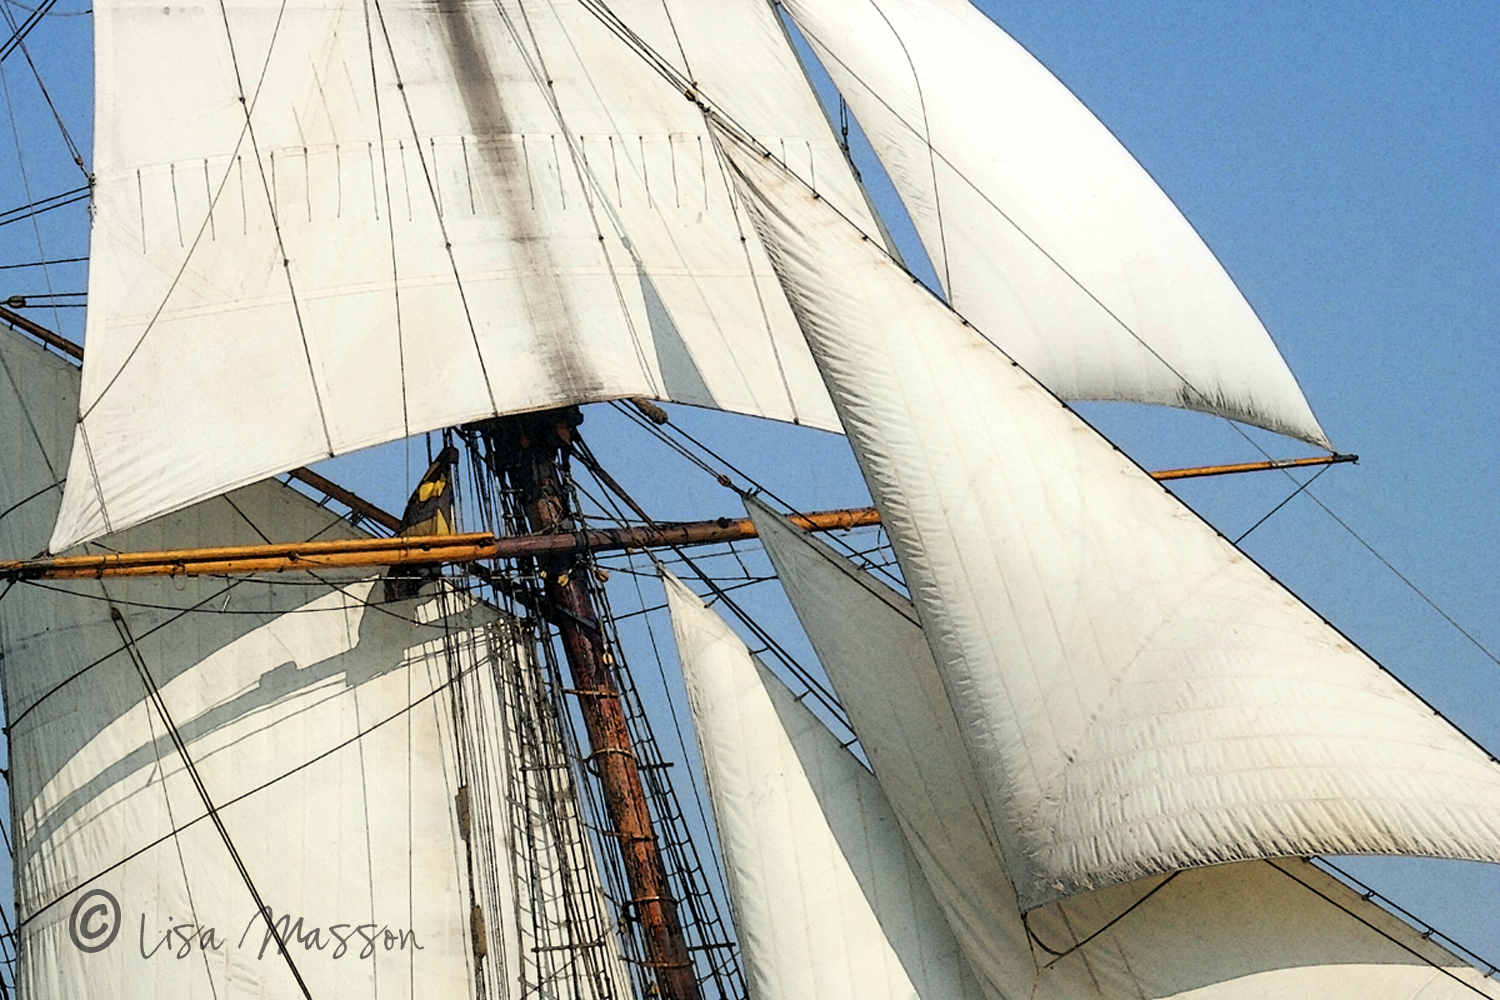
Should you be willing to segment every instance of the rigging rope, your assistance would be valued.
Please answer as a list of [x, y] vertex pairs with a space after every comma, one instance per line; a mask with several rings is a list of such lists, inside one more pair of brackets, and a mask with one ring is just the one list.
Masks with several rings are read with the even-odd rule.
[[[25, 58], [62, 137], [75, 163], [91, 185], [92, 179], [84, 163], [82, 154], [69, 132], [31, 55], [23, 40], [9, 7], [10, 0], [0, 0], [0, 9], [3, 9], [6, 21], [12, 29], [13, 35]], [[36, 14], [41, 8], [24, 8]], [[49, 9], [56, 0], [50, 0], [46, 5]]]
[[[54, 6], [57, 0], [45, 0], [40, 6], [31, 10], [30, 14], [19, 27], [14, 27], [10, 38], [0, 45], [0, 62], [7, 58], [22, 42], [26, 36]], [[11, 19], [7, 10], [7, 20]]]
[[1330, 466], [1325, 465], [1315, 474], [1301, 484], [1297, 488], [1251, 526], [1232, 541], [1236, 548], [1249, 535], [1314, 483]]
[[[446, 691], [455, 680], [448, 679], [435, 686], [433, 690], [324, 751], [240, 794], [230, 798], [219, 804], [218, 808], [222, 810], [238, 804], [334, 755], [379, 729], [401, 718]], [[40, 915], [81, 889], [145, 854], [186, 830], [210, 817], [205, 813], [170, 830], [166, 833], [90, 876], [39, 907], [17, 923], [17, 930], [24, 928]]]
[[0, 226], [29, 219], [35, 216], [89, 198], [91, 189], [87, 186], [83, 186], [0, 212]]
[[149, 669], [137, 647], [123, 614], [111, 605], [111, 617], [157, 713], [165, 726], [208, 815], [219, 834], [256, 907], [256, 912], [264, 915], [268, 932], [273, 938], [305, 1000], [311, 1000], [311, 994], [286, 945], [285, 939], [272, 920], [272, 911], [264, 902], [229, 833], [208, 791]]

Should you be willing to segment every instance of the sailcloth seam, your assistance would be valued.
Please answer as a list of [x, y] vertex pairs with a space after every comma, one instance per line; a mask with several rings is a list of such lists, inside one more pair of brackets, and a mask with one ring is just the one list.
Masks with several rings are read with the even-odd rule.
[[[622, 245], [635, 263], [639, 272], [644, 272], [644, 265], [638, 256], [621, 220], [610, 205], [601, 180], [589, 165], [580, 138], [568, 124], [554, 90], [548, 83], [552, 77], [543, 51], [524, 5], [519, 8], [534, 52], [534, 60], [522, 42], [511, 14], [506, 11], [502, 0], [496, 0], [496, 7], [522, 54], [529, 72], [565, 139], [576, 177], [580, 184], [595, 232], [599, 235], [599, 250], [612, 287], [624, 326], [630, 337], [640, 371], [652, 382], [651, 371], [641, 339], [621, 286], [618, 272], [610, 260], [599, 218], [601, 205]], [[548, 6], [554, 18], [558, 17], [556, 7]]]
[[[380, 0], [370, 0], [374, 6], [392, 68], [418, 160], [421, 165], [436, 223], [443, 240], [446, 254], [454, 284], [475, 351], [475, 357], [492, 409], [499, 409], [468, 300], [452, 248], [452, 243], [442, 211], [427, 157], [423, 152], [410, 98], [405, 89], [395, 48]], [[386, 162], [382, 151], [382, 163]]]
[[[923, 121], [922, 143], [928, 154], [928, 164], [932, 185], [933, 206], [938, 225], [939, 239], [939, 249], [942, 255], [943, 285], [951, 298], [952, 292], [951, 271], [947, 246], [946, 221], [942, 209], [940, 188], [938, 183], [936, 161], [939, 155], [931, 139], [931, 130], [926, 108], [926, 100], [921, 78], [905, 41], [877, 0], [868, 0], [871, 7], [881, 18], [901, 48], [911, 73]], [[904, 124], [916, 134], [916, 130], [903, 120]], [[832, 52], [824, 45], [824, 51]], [[874, 92], [866, 85], [866, 91]]]
[[[1060, 273], [1094, 303], [1115, 324], [1180, 381], [1193, 400], [1205, 405], [1209, 411], [1233, 422], [1225, 407], [1215, 405], [1215, 399], [1199, 389], [1173, 365], [1150, 345], [1135, 329], [1116, 313], [1023, 227], [1018, 223], [981, 188], [927, 139], [923, 138], [923, 133], [886, 100], [814, 33], [805, 29], [799, 21], [798, 27], [847, 73], [861, 84], [867, 93], [884, 107], [901, 126], [925, 145], [934, 161], [940, 161], [976, 195], [986, 203]], [[980, 330], [985, 339], [999, 348], [997, 344]], [[934, 182], [934, 202], [936, 208], [937, 186]], [[947, 255], [944, 247], [945, 269]], [[939, 226], [943, 222], [939, 212]]]
[[[309, 381], [312, 389], [328, 454], [332, 455], [334, 450], [325, 407], [290, 266], [290, 262], [273, 187], [267, 180], [265, 163], [262, 159], [253, 123], [253, 111], [258, 102], [255, 98], [247, 102], [227, 6], [227, 0], [218, 1], [240, 100], [245, 116], [245, 128], [241, 138], [248, 136], [262, 184], [262, 192], [266, 197], [268, 215], [271, 221], [286, 283], [288, 297], [303, 348]], [[255, 94], [256, 99], [267, 75], [288, 2], [281, 0], [271, 37], [268, 41], [260, 79], [257, 83]], [[195, 241], [195, 248], [212, 217], [211, 210], [201, 225]], [[192, 256], [190, 252], [185, 258], [182, 267], [183, 272]], [[170, 292], [162, 302], [163, 309]], [[224, 184], [229, 177], [226, 169]]]
[[1181, 599], [1170, 608], [1162, 610], [1156, 625], [1142, 640], [1128, 661], [1115, 673], [1107, 690], [1100, 695], [1086, 723], [1079, 731], [1079, 742], [1068, 748], [1065, 757], [1066, 762], [1057, 775], [1058, 780], [1065, 780], [1065, 776], [1076, 767], [1093, 762], [1079, 760], [1079, 750], [1087, 742], [1091, 730], [1112, 703], [1115, 695], [1128, 681], [1131, 674], [1147, 652], [1153, 649], [1157, 638], [1173, 621], [1176, 612], [1199, 596], [1206, 587], [1230, 569], [1235, 563], [1226, 561], [1213, 572], [1203, 577], [1192, 587], [1186, 590]]

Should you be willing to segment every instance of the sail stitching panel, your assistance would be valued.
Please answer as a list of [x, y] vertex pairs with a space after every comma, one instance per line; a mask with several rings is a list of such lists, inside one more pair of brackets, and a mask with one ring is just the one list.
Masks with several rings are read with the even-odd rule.
[[[989, 491], [1002, 498], [1005, 490], [1013, 492], [1019, 480], [1007, 475], [1002, 483], [998, 466], [983, 465], [985, 480], [976, 482], [976, 492], [966, 496], [961, 493], [948, 501], [958, 510], [946, 513], [935, 508], [944, 493], [918, 471], [912, 471], [898, 459], [910, 457], [916, 439], [929, 446], [937, 446], [937, 427], [945, 428], [942, 449], [955, 450], [970, 439], [958, 429], [968, 432], [977, 442], [989, 434], [994, 443], [981, 452], [977, 443], [960, 457], [973, 462], [992, 461], [990, 454], [1009, 456], [1012, 440], [1003, 434], [1004, 421], [994, 422], [997, 415], [1023, 426], [1053, 435], [1054, 441], [1075, 441], [1079, 453], [1098, 456], [1090, 459], [1127, 474], [1128, 460], [1105, 447], [1106, 443], [1086, 433], [1084, 426], [1069, 410], [1057, 414], [1058, 399], [1038, 384], [1022, 379], [995, 356], [989, 356], [983, 365], [973, 363], [988, 356], [971, 332], [960, 329], [950, 308], [908, 287], [907, 276], [890, 273], [888, 284], [878, 287], [889, 294], [876, 296], [875, 277], [884, 272], [887, 264], [853, 238], [853, 233], [841, 232], [827, 205], [820, 205], [794, 177], [787, 177], [758, 155], [752, 156], [732, 147], [731, 157], [751, 196], [765, 198], [769, 204], [757, 213], [757, 223], [770, 233], [767, 241], [777, 245], [777, 267], [785, 269], [782, 278], [794, 295], [810, 297], [815, 278], [819, 287], [829, 283], [835, 289], [827, 296], [802, 305], [800, 318], [817, 325], [809, 333], [827, 339], [826, 358], [820, 352], [819, 359], [834, 386], [836, 399], [857, 450], [865, 448], [860, 457], [878, 499], [886, 489], [887, 520], [894, 536], [898, 528], [907, 532], [907, 548], [903, 562], [910, 571], [909, 577], [931, 569], [928, 560], [942, 560], [943, 583], [971, 578], [979, 570], [986, 574], [986, 597], [1005, 602], [1012, 583], [1001, 567], [1024, 564], [1024, 551], [1007, 564], [998, 549], [994, 557], [968, 560], [945, 535], [939, 541], [937, 532], [919, 537], [921, 529], [907, 522], [916, 520], [911, 509], [921, 507], [928, 523], [964, 518], [959, 527], [1003, 538], [1008, 537], [1006, 529], [1010, 522], [999, 520], [1003, 503], [993, 516], [979, 508], [979, 497]], [[1021, 734], [1017, 740], [1003, 724], [1009, 720], [1003, 709], [1017, 702], [1008, 689], [1009, 675], [989, 668], [993, 656], [1004, 654], [1025, 660], [1029, 652], [1019, 644], [1037, 642], [1045, 625], [1020, 630], [1012, 642], [1009, 634], [997, 636], [998, 629], [990, 629], [977, 598], [965, 598], [958, 582], [943, 592], [943, 599], [953, 599], [959, 610], [953, 613], [938, 605], [933, 589], [919, 589], [917, 593], [924, 614], [932, 609], [932, 620], [948, 627], [950, 631], [932, 630], [937, 636], [929, 641], [944, 643], [946, 648], [938, 650], [940, 658], [956, 664], [960, 682], [971, 685], [966, 707], [974, 720], [970, 751], [989, 761], [1000, 760], [1002, 752], [1007, 755], [1004, 775], [996, 775], [986, 791], [1001, 796], [1011, 793], [1015, 762], [1036, 756], [1054, 754], [1055, 734], [1059, 718], [1070, 728], [1082, 727], [1085, 721], [1067, 691], [1039, 706], [1038, 710], [1021, 717], [1014, 727]], [[1104, 504], [1103, 497], [1109, 496], [1108, 510], [1144, 519], [1148, 503], [1152, 518], [1164, 517], [1161, 530], [1181, 519], [1203, 526], [1171, 530], [1190, 532], [1181, 537], [1181, 563], [1188, 558], [1207, 567], [1226, 562], [1241, 564], [1232, 574], [1222, 574], [1229, 585], [1215, 588], [1213, 597], [1221, 602], [1244, 602], [1236, 587], [1247, 593], [1275, 586], [1268, 576], [1234, 548], [1197, 515], [1144, 478], [1136, 479], [1133, 473], [1119, 482], [1137, 485], [1123, 486], [1115, 493], [1103, 492], [1086, 494], [1091, 503]], [[1309, 632], [1307, 640], [1297, 640], [1310, 648], [1326, 649], [1327, 662], [1349, 675], [1391, 677], [1388, 672], [1369, 663], [1331, 637], [1322, 637], [1305, 606], [1277, 587], [1267, 593], [1277, 597], [1266, 606], [1258, 634], [1270, 634], [1291, 627]], [[1001, 409], [999, 404], [982, 415], [963, 410], [958, 400], [950, 410], [935, 414], [917, 405], [935, 385], [921, 379], [933, 379], [939, 374], [952, 381], [946, 388], [963, 387], [966, 378], [985, 383], [988, 390], [991, 379], [1013, 387], [1014, 404]], [[1092, 857], [1056, 858], [1042, 862], [1059, 872], [1090, 871], [1118, 854], [1120, 867], [1107, 873], [1104, 881], [1086, 882], [1082, 876], [1073, 891], [1153, 872], [1137, 861], [1154, 857], [1140, 833], [1126, 839], [1122, 833], [1118, 843], [1099, 840], [1104, 860], [1096, 862]], [[953, 345], [951, 353], [941, 356], [934, 352], [932, 365], [924, 366], [918, 359], [923, 348], [917, 342], [901, 339], [893, 329], [872, 325], [866, 310], [874, 308], [873, 301], [881, 302], [883, 308], [894, 310], [897, 303], [913, 318], [945, 314], [941, 331], [946, 343]], [[1246, 828], [1248, 839], [1266, 836], [1233, 799], [1240, 798], [1262, 804], [1266, 798], [1244, 782], [1217, 791], [1202, 785], [1203, 775], [1197, 775], [1204, 801], [1211, 810]], [[1493, 856], [1493, 836], [1488, 834], [1493, 814], [1474, 804], [1474, 816], [1479, 832], [1462, 844], [1450, 837], [1441, 851], [1428, 847], [1428, 851], [1462, 857], [1489, 858]], [[1461, 767], [1455, 763], [1454, 780], [1481, 776], [1484, 781], [1495, 781], [1494, 765], [1487, 765], [1469, 752], [1455, 731], [1444, 737], [1445, 728], [1433, 722], [1430, 730], [1465, 761]], [[1179, 836], [1174, 830], [1174, 846], [1191, 864], [1230, 859], [1234, 854], [1192, 854], [1203, 849], [1191, 837], [1196, 834], [1196, 827]], [[1019, 814], [1019, 810], [1011, 809], [1012, 834], [1032, 837], [1037, 843], [1052, 836], [1050, 824], [1026, 829], [1022, 823], [1038, 813]], [[1039, 879], [1029, 888], [1029, 896], [1038, 903], [1046, 901], [1046, 897], [1069, 894], [1060, 876], [1045, 884]], [[1314, 779], [1321, 776], [1310, 773], [1289, 787], [1288, 800], [1315, 802], [1316, 790]], [[1064, 529], [1064, 522], [1057, 519], [1048, 506], [1038, 504], [1033, 507], [1034, 516], [1015, 523], [1028, 526], [1057, 525], [1058, 532]], [[1184, 657], [1203, 666], [1202, 658], [1192, 658], [1193, 647], [1183, 645], [1182, 650], [1166, 649], [1161, 659], [1161, 670], [1168, 675]], [[811, 253], [811, 246], [829, 246], [834, 238], [847, 241], [843, 262], [834, 254], [833, 264], [817, 265], [824, 259]], [[1343, 747], [1347, 742], [1342, 731], [1317, 729], [1307, 735], [1306, 740], [1321, 740], [1324, 745]], [[882, 368], [879, 361], [872, 361], [869, 350], [888, 350], [914, 368]], [[1417, 801], [1431, 799], [1431, 792], [1408, 780], [1394, 785], [1395, 790]], [[1321, 805], [1309, 804], [1305, 810], [1306, 818], [1316, 826], [1321, 836], [1329, 837]], [[1360, 772], [1370, 787], [1370, 793], [1384, 800], [1381, 772]], [[1020, 791], [1028, 796], [1027, 805], [1041, 798], [1036, 786], [1042, 776], [1034, 770], [1028, 775], [1031, 783]], [[1040, 451], [1034, 458], [1038, 480], [1050, 473], [1062, 474], [1065, 470], [1042, 462]], [[1427, 726], [1428, 715], [1411, 704], [1401, 710], [1413, 721]], [[1191, 644], [1203, 630], [1196, 622], [1185, 623], [1181, 638]], [[853, 262], [868, 260], [870, 278], [862, 283], [854, 277]], [[1107, 754], [1113, 746], [1133, 746], [1124, 736], [1134, 736], [1134, 730], [1113, 738], [1102, 748]], [[1032, 602], [1050, 601], [1059, 588], [1031, 588], [1037, 592]], [[1075, 817], [1077, 829], [1086, 830], [1095, 819], [1083, 814], [1084, 807], [1080, 805]], [[1281, 732], [1263, 734], [1273, 751], [1285, 743]], [[1266, 843], [1264, 849], [1277, 854], [1297, 853], [1301, 849], [1283, 850], [1284, 844]], [[1125, 596], [1124, 591], [1113, 591], [1104, 585], [1098, 594], [1107, 600]], [[1089, 633], [1083, 633], [1073, 647], [1087, 654]], [[1143, 787], [1157, 787], [1157, 777], [1142, 772]], [[1223, 754], [1220, 772], [1229, 773], [1235, 761]], [[1361, 852], [1380, 850], [1369, 841], [1355, 842]], [[1119, 635], [1134, 642], [1128, 623], [1123, 620]], [[1049, 657], [1071, 651], [1066, 647], [1044, 649]], [[791, 209], [791, 204], [804, 205], [807, 216], [796, 216]], [[1121, 542], [1120, 557], [1130, 557], [1130, 544]], [[1233, 732], [1235, 719], [1226, 716], [1225, 731]], [[844, 383], [857, 380], [860, 391], [857, 395]], [[1028, 860], [1012, 867], [1025, 872], [1032, 863]], [[1344, 685], [1350, 691], [1365, 690], [1356, 683]], [[1000, 716], [983, 710], [992, 706], [1002, 710]], [[1154, 616], [1156, 612], [1148, 600], [1142, 606]], [[1100, 661], [1099, 671], [1110, 669], [1108, 661]], [[1062, 759], [1064, 748], [1055, 747], [1055, 757]], [[1099, 772], [1106, 770], [1107, 761], [1101, 756]], [[1447, 815], [1447, 805], [1438, 810], [1439, 819]], [[829, 270], [838, 264], [847, 269], [841, 273]], [[1205, 669], [1198, 671], [1206, 679], [1213, 675]], [[916, 561], [912, 557], [911, 548], [919, 548]], [[839, 273], [850, 274], [848, 281], [841, 281]], [[913, 415], [908, 423], [901, 422], [908, 412]], [[924, 585], [937, 576], [931, 571]], [[1183, 689], [1192, 694], [1196, 689], [1190, 685]], [[1204, 696], [1212, 704], [1213, 691]], [[877, 433], [886, 435], [871, 444]], [[946, 456], [952, 465], [960, 459]], [[1382, 681], [1394, 693], [1395, 685]], [[1028, 394], [1035, 394], [1035, 399], [1025, 402]], [[892, 413], [897, 427], [891, 431]], [[1026, 702], [1019, 707], [1028, 708], [1034, 703]], [[1383, 850], [1392, 845], [1382, 840]], [[880, 449], [873, 459], [868, 453]], [[1150, 723], [1140, 720], [1138, 728]], [[1015, 623], [1025, 624], [1019, 615]], [[1195, 538], [1192, 532], [1205, 532]], [[1025, 465], [1015, 468], [1020, 474]], [[1386, 747], [1395, 747], [1388, 739]], [[1143, 720], [1149, 717], [1134, 713]], [[997, 811], [993, 800], [990, 809]], [[998, 773], [1000, 765], [992, 765]]]
[[[387, 725], [400, 719], [441, 695], [461, 679], [461, 676], [443, 680], [427, 693], [309, 759], [243, 792], [217, 804], [217, 809], [222, 811], [247, 800], [267, 789], [328, 759]], [[205, 812], [160, 836], [90, 876], [84, 881], [41, 905], [18, 921], [17, 930], [21, 929], [77, 891], [149, 852], [169, 839], [204, 820], [210, 818], [210, 814]], [[382, 606], [370, 604], [369, 610], [389, 614]], [[471, 664], [463, 668], [463, 675], [471, 672], [477, 665]]]
[[[381, 184], [385, 202], [386, 233], [390, 251], [392, 291], [392, 311], [400, 369], [403, 431], [410, 437], [410, 419], [405, 352], [405, 331], [400, 289], [400, 269], [395, 230], [395, 219], [392, 201], [388, 147], [376, 59], [374, 35], [370, 11], [373, 0], [364, 0], [362, 8], [370, 73], [370, 85], [380, 150]], [[399, 69], [392, 58], [392, 71], [399, 85]], [[379, 205], [377, 200], [375, 215], [379, 220]], [[483, 360], [480, 356], [478, 362], [483, 373]], [[373, 189], [373, 158], [371, 165]]]
[[[663, 0], [663, 7], [683, 61], [686, 78], [663, 56], [619, 17], [604, 0], [582, 0], [583, 5], [635, 55], [648, 65], [669, 85], [698, 106], [706, 122], [723, 113], [715, 110], [711, 115], [678, 33], [667, 0]], [[753, 260], [741, 207], [720, 151], [715, 146], [714, 155], [724, 189], [727, 193], [741, 247], [741, 251], [756, 298], [762, 326], [776, 364], [778, 375], [793, 423], [801, 423], [796, 400], [781, 352], [775, 337], [761, 282], [754, 277]], [[706, 171], [706, 162], [703, 157], [702, 136], [698, 136], [699, 160]], [[705, 202], [708, 196], [705, 178]], [[627, 249], [635, 256], [627, 240]], [[637, 261], [643, 275], [644, 267]]]
[[[263, 190], [268, 200], [268, 210], [284, 272], [289, 299], [303, 348], [309, 381], [313, 392], [328, 454], [332, 455], [334, 450], [321, 388], [317, 376], [294, 282], [273, 187], [274, 177], [268, 184], [265, 164], [261, 157], [253, 120], [253, 112], [270, 66], [282, 19], [286, 10], [286, 0], [279, 4], [275, 29], [268, 43], [254, 97], [247, 101], [228, 13], [227, 0], [218, 0], [240, 102], [245, 114], [245, 129], [241, 136], [248, 136], [261, 177]], [[213, 215], [209, 211], [195, 238], [196, 246]], [[191, 253], [184, 258], [182, 268], [185, 272]]]
[[[317, 406], [327, 451], [332, 454], [332, 443], [321, 393], [299, 307], [270, 178], [260, 154], [252, 123], [254, 96], [247, 99], [225, 1], [220, 0], [219, 7], [240, 104], [245, 117], [231, 157], [211, 203], [169, 285], [145, 326], [116, 369], [92, 400], [82, 406], [79, 421], [80, 434], [86, 443], [85, 421], [116, 384], [139, 353], [146, 339], [155, 328], [185, 275], [203, 236], [210, 228], [213, 211], [229, 182], [233, 165], [240, 162], [240, 152], [248, 137], [259, 171], [286, 281], [288, 294], [303, 347], [309, 381]], [[255, 89], [257, 98], [270, 64], [275, 38], [274, 33]], [[88, 455], [96, 492], [101, 490], [99, 479], [90, 448]], [[277, 30], [286, 8], [284, 0], [278, 8]], [[99, 499], [101, 514], [108, 521], [101, 492]]]
[[[583, 5], [612, 33], [674, 89], [682, 93], [698, 107], [705, 121], [729, 129], [751, 141], [756, 147], [765, 150], [765, 146], [709, 95], [703, 94], [684, 51], [683, 57], [687, 78], [643, 38], [629, 27], [603, 0], [582, 0]], [[753, 238], [759, 244], [759, 238], [751, 227], [748, 231], [741, 213], [741, 205], [717, 139], [714, 139], [716, 160], [729, 200], [748, 273], [754, 274], [750, 243]], [[779, 346], [772, 334], [772, 325], [761, 282], [753, 279], [752, 284], [756, 295], [762, 321], [794, 423], [800, 423], [796, 401]], [[675, 37], [676, 31], [667, 3], [662, 1]], [[785, 137], [781, 137], [782, 153], [780, 161], [786, 164]], [[778, 20], [788, 48], [791, 44]], [[793, 53], [799, 64], [801, 56]]]
[[[747, 269], [753, 274], [750, 249], [741, 200], [729, 175], [720, 145], [715, 140], [713, 147], [716, 162], [729, 194], [729, 200]], [[770, 335], [771, 325], [764, 294], [760, 281], [752, 281], [763, 326], [767, 333], [782, 385], [794, 422], [799, 422], [796, 404], [775, 337]], [[705, 122], [712, 122], [709, 113], [704, 111]]]

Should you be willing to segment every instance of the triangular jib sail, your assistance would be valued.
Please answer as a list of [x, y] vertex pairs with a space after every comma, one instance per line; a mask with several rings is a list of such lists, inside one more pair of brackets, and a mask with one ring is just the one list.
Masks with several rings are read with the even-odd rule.
[[1500, 995], [1500, 986], [1314, 865], [1295, 859], [1216, 865], [1117, 885], [1039, 907], [1022, 919], [957, 721], [910, 601], [751, 498], [747, 505], [778, 574], [931, 889], [987, 996], [1000, 1000], [1126, 1000], [1187, 995], [1204, 1000], [1280, 995], [1338, 1000], [1409, 1000]]
[[1204, 864], [1284, 855], [1394, 853], [1500, 860], [1500, 767], [1153, 481], [775, 162], [726, 138], [724, 146], [824, 377], [895, 549], [971, 758], [1015, 888], [1025, 909], [1099, 886]]
[[1244, 421], [1328, 447], [1328, 440], [1260, 320], [1189, 223], [1123, 146], [1050, 72], [966, 0], [788, 0], [787, 6], [863, 127], [908, 210], [951, 303], [1054, 392], [1067, 399], [1130, 400], [1180, 406]]
[[751, 995], [758, 998], [888, 998], [892, 1000], [979, 1000], [983, 997], [874, 779], [806, 707], [759, 663], [727, 625], [676, 578], [662, 571], [721, 843]]

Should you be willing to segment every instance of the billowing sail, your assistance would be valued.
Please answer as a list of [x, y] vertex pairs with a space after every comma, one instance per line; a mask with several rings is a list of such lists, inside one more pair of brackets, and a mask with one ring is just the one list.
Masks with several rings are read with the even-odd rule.
[[870, 575], [865, 574], [752, 498], [745, 503], [782, 584], [850, 721], [954, 934], [991, 999], [1023, 996], [1016, 984], [1031, 982], [1035, 963], [1000, 847], [986, 810], [979, 781], [965, 751], [957, 723], [910, 602]]
[[786, 172], [726, 139], [725, 146], [822, 371], [903, 569], [1023, 909], [1114, 883], [1206, 864], [1284, 855], [1394, 853], [1500, 861], [1500, 766], [1118, 452]]
[[752, 499], [747, 505], [779, 577], [851, 722], [907, 841], [968, 960], [991, 1000], [1130, 1000], [1187, 995], [1202, 1000], [1276, 996], [1347, 1000], [1398, 1000], [1500, 996], [1500, 986], [1318, 868], [1297, 858], [1219, 865], [1114, 886], [1035, 909], [1023, 921], [953, 712], [909, 601]]
[[982, 1000], [980, 992], [873, 777], [796, 697], [758, 662], [728, 626], [675, 577], [663, 575], [719, 834], [751, 996], [768, 1000], [803, 998], [818, 1000]]
[[[14, 840], [20, 989], [28, 997], [299, 996], [298, 976], [314, 996], [500, 998], [545, 987], [566, 1000], [625, 996], [630, 985], [587, 847], [557, 736], [550, 752], [533, 731], [549, 717], [534, 710], [535, 670], [523, 630], [494, 610], [447, 589], [422, 599], [377, 605], [379, 586], [335, 573], [314, 578], [89, 581], [40, 587], [15, 583], [0, 604]], [[44, 544], [58, 501], [57, 481], [66, 461], [78, 372], [6, 331], [0, 339], [0, 550], [34, 552]], [[349, 538], [355, 529], [291, 489], [273, 482], [248, 487], [109, 539], [129, 548], [252, 543], [263, 536]]]
[[346, 0], [299, 7], [253, 0], [224, 4], [195, 2], [164, 7], [105, 2], [95, 12], [97, 63], [95, 193], [82, 416], [54, 551], [309, 461], [484, 416], [628, 396], [663, 398], [833, 428], [834, 414], [757, 240], [734, 201], [695, 102], [697, 86], [854, 218], [870, 218], [858, 187], [770, 6], [750, 0], [704, 6], [636, 0], [610, 4], [610, 25], [580, 0], [370, 4]]
[[1032, 56], [965, 0], [787, 0], [787, 6], [853, 110], [908, 208], [951, 303], [1042, 382], [1064, 398], [1142, 401], [1188, 407], [1269, 428], [1327, 448], [1328, 441], [1265, 329], [1220, 264], [1165, 194], [1102, 124]]

